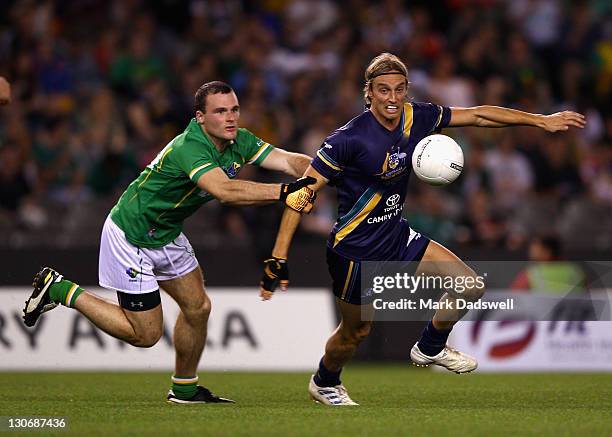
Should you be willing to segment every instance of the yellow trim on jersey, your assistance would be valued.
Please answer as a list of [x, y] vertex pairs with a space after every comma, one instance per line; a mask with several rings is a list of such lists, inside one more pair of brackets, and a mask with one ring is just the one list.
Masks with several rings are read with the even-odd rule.
[[180, 201], [175, 204], [171, 209], [167, 209], [157, 216], [157, 220], [163, 216], [164, 214], [170, 210], [176, 209], [184, 201], [197, 189], [198, 189], [198, 186], [196, 185], [186, 194], [182, 197]]
[[345, 297], [349, 286], [353, 270], [354, 265], [354, 261], [350, 261], [348, 271], [343, 290], [341, 297], [341, 300], [344, 300]]
[[258, 150], [251, 158], [247, 163], [251, 164], [252, 163], [256, 161], [267, 148], [270, 144], [266, 142], [264, 142], [260, 148]]
[[168, 154], [168, 153], [172, 151], [174, 149], [171, 147], [169, 147], [167, 151], [163, 154], [161, 158], [158, 166], [158, 170], [161, 170], [163, 163], [163, 162], [165, 158]]
[[317, 151], [317, 156], [326, 164], [331, 168], [337, 171], [340, 171], [343, 170], [339, 167], [333, 164], [327, 159], [324, 156], [320, 151]]
[[403, 134], [407, 136], [409, 136], [413, 123], [413, 108], [411, 104], [409, 103], [405, 103], [404, 106], [404, 117]]
[[176, 203], [172, 209], [176, 209], [181, 203], [195, 191], [195, 190], [199, 187], [195, 186], [186, 194], [181, 199], [178, 203]]
[[356, 217], [355, 217], [342, 228], [335, 236], [334, 247], [351, 232], [357, 227], [378, 204], [382, 196], [378, 191], [372, 198], [364, 207]]
[[198, 171], [211, 165], [213, 164], [211, 163], [206, 163], [193, 169], [189, 174], [189, 178], [191, 179]]
[[152, 173], [152, 169], [149, 168], [149, 172], [145, 178], [138, 186], [139, 189], [148, 179], [151, 175]]
[[[140, 188], [148, 179], [151, 175], [153, 171], [150, 167], [147, 167], [145, 168], [149, 170], [149, 172], [142, 182], [139, 185], [138, 183], [138, 188]], [[128, 203], [129, 203], [135, 199], [139, 194], [139, 191], [136, 191], [133, 196], [129, 199]]]

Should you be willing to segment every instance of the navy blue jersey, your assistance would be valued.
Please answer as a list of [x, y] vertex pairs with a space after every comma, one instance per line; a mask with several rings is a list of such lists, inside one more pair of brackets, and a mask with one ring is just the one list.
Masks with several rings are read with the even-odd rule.
[[396, 129], [391, 131], [382, 126], [368, 109], [331, 134], [322, 145], [312, 163], [315, 169], [337, 187], [338, 203], [338, 218], [329, 237], [328, 246], [340, 255], [356, 260], [388, 260], [396, 258], [408, 241], [410, 231], [407, 223], [401, 216], [407, 189], [407, 184], [411, 170], [411, 157], [417, 143], [426, 136], [435, 132], [448, 125], [451, 113], [449, 108], [429, 103], [412, 102], [404, 104], [401, 121]]

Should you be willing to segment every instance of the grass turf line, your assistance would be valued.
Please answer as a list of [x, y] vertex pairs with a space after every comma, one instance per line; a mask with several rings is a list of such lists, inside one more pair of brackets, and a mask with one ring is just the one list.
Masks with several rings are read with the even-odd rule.
[[215, 393], [238, 400], [236, 405], [170, 405], [163, 400], [170, 385], [170, 374], [152, 373], [0, 373], [0, 383], [3, 393], [0, 403], [0, 416], [34, 415], [70, 417], [70, 430], [56, 435], [142, 435], [271, 435], [369, 435], [376, 433], [387, 435], [433, 435], [465, 433], [471, 435], [525, 434], [552, 435], [567, 435], [579, 433], [609, 434], [612, 427], [612, 374], [520, 374], [506, 375], [482, 374], [458, 375], [397, 366], [351, 366], [344, 371], [343, 380], [352, 398], [362, 405], [354, 408], [331, 408], [315, 404], [307, 398], [308, 373], [268, 373], [200, 372], [200, 381]]

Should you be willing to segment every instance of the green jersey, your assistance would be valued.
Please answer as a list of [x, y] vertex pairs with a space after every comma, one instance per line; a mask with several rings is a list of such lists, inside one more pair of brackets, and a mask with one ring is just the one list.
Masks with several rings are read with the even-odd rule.
[[128, 187], [111, 211], [111, 219], [125, 232], [127, 240], [137, 246], [153, 248], [165, 246], [180, 234], [184, 220], [195, 212], [200, 206], [214, 198], [211, 194], [203, 191], [197, 185], [197, 180], [205, 173], [217, 167], [221, 168], [229, 178], [234, 178], [247, 163], [259, 165], [273, 149], [271, 145], [258, 138], [246, 129], [238, 129], [237, 138], [220, 153], [212, 142], [202, 131], [196, 120], [192, 119], [184, 132], [173, 139]]

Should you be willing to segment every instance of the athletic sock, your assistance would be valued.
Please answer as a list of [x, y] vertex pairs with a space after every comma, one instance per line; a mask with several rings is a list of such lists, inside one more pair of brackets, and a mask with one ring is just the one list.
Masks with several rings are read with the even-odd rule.
[[440, 330], [434, 327], [431, 320], [423, 331], [421, 338], [418, 343], [418, 347], [422, 353], [428, 356], [434, 356], [440, 353], [444, 348], [448, 339], [448, 337], [452, 329], [446, 330]]
[[334, 372], [329, 370], [325, 367], [323, 363], [323, 358], [320, 361], [318, 370], [314, 376], [314, 381], [317, 386], [322, 387], [333, 387], [341, 384], [340, 376], [342, 369]]
[[188, 399], [194, 396], [197, 392], [198, 376], [192, 377], [178, 376], [174, 375], [176, 376], [172, 376], [172, 390], [176, 397], [180, 399]]
[[79, 295], [85, 290], [80, 287], [75, 283], [68, 280], [64, 279], [57, 283], [53, 283], [50, 287], [49, 292], [50, 299], [54, 302], [59, 303], [68, 307], [74, 307], [74, 304]]

